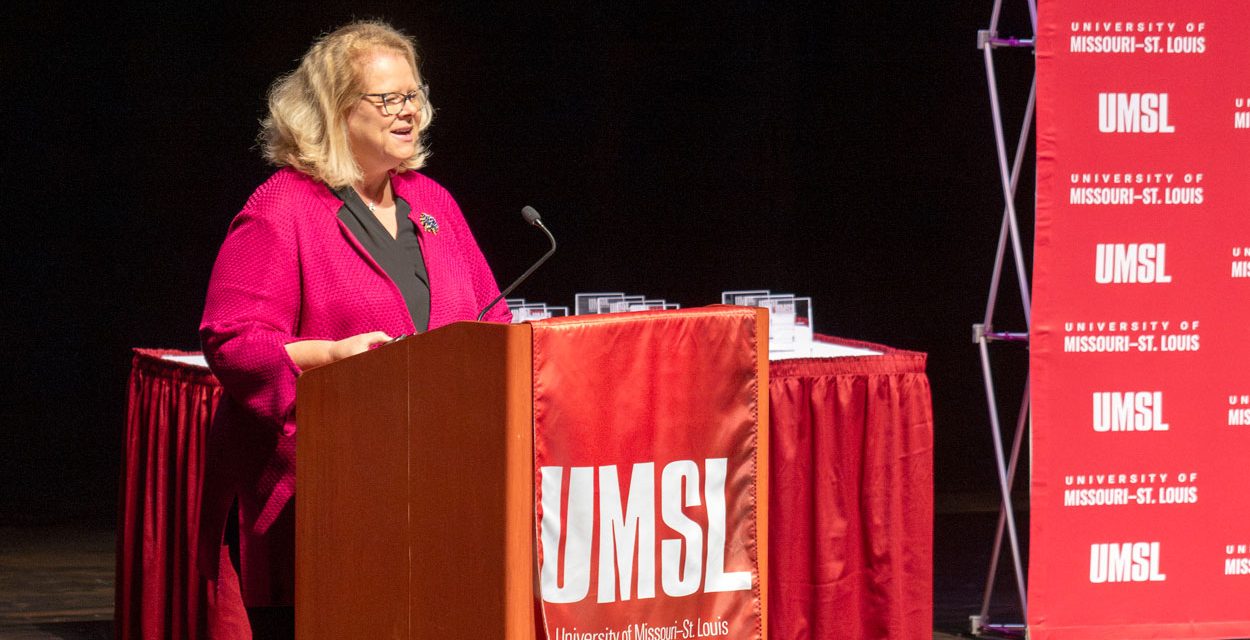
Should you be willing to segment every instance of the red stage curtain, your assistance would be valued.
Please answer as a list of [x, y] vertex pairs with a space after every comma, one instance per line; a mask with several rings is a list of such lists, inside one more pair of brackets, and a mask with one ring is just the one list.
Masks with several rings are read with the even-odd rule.
[[932, 542], [933, 504], [932, 419], [929, 383], [924, 373], [925, 355], [877, 345], [822, 338], [826, 341], [883, 351], [881, 356], [775, 361], [770, 366], [771, 483], [770, 490], [770, 635], [773, 640], [878, 638], [927, 640], [932, 637]]
[[[154, 638], [206, 638], [209, 622], [213, 621], [213, 637], [249, 637], [245, 610], [213, 611], [219, 600], [215, 589], [198, 573], [195, 555], [204, 442], [221, 390], [209, 370], [161, 358], [165, 355], [190, 355], [180, 351], [136, 349], [128, 389], [128, 406], [120, 482], [116, 566], [114, 637], [119, 639]], [[237, 583], [222, 582], [219, 589], [238, 591]], [[237, 595], [230, 599], [222, 595], [221, 602], [237, 602]], [[230, 562], [223, 546], [220, 561]]]

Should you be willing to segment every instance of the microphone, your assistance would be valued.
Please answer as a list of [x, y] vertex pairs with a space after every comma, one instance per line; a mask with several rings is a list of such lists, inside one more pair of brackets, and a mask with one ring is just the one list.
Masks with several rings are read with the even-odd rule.
[[481, 321], [486, 313], [524, 281], [540, 266], [552, 256], [556, 250], [557, 246], [555, 238], [543, 223], [539, 214], [533, 207], [526, 205], [522, 210], [522, 216], [526, 222], [539, 228], [547, 237], [551, 245], [549, 250], [520, 276], [515, 280], [484, 308], [480, 312], [477, 317], [477, 321]]

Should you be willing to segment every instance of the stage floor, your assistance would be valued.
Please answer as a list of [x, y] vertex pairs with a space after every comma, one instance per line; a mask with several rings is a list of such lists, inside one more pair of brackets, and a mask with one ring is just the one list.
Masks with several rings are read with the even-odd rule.
[[112, 527], [97, 525], [64, 525], [28, 527], [0, 526], [0, 640], [58, 639], [69, 640], [104, 640], [112, 637], [114, 561], [114, 535]]
[[[109, 525], [76, 524], [72, 525], [16, 527], [0, 525], [0, 640], [111, 640], [112, 634], [114, 554], [114, 531]], [[969, 616], [979, 613], [997, 517], [995, 496], [988, 494], [972, 495], [940, 495], [937, 499], [934, 545], [934, 639], [969, 638]], [[1003, 555], [991, 616], [997, 622], [1020, 622], [1008, 555]], [[1027, 518], [1018, 523], [1027, 532]]]

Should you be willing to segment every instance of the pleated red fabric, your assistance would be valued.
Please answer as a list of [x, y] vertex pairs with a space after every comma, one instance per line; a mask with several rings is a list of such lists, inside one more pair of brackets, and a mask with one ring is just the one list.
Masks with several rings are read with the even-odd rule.
[[[774, 640], [821, 638], [931, 638], [932, 621], [933, 424], [924, 354], [865, 343], [823, 338], [827, 341], [881, 350], [882, 356], [780, 361], [770, 364], [770, 467], [769, 632]], [[159, 359], [170, 351], [136, 350], [130, 385], [119, 509], [115, 638], [250, 638], [245, 611], [229, 606], [239, 602], [238, 584], [223, 548], [219, 558], [222, 583], [214, 587], [195, 572], [199, 486], [205, 434], [221, 392], [209, 371]]]
[[[165, 355], [189, 355], [181, 351], [136, 349], [128, 386], [128, 403], [120, 477], [116, 564], [114, 637], [119, 639], [208, 638], [251, 638], [245, 610], [240, 606], [239, 586], [232, 570], [223, 572], [221, 585], [210, 584], [198, 571], [196, 555], [199, 527], [199, 504], [206, 435], [222, 390], [209, 370], [161, 358]], [[220, 549], [218, 563], [230, 564], [225, 546]]]
[[770, 552], [769, 587], [770, 637], [774, 640], [825, 639], [927, 639], [932, 637], [933, 429], [929, 383], [924, 371], [926, 355], [867, 343], [821, 338], [826, 341], [882, 351], [880, 356], [778, 361], [770, 364]]

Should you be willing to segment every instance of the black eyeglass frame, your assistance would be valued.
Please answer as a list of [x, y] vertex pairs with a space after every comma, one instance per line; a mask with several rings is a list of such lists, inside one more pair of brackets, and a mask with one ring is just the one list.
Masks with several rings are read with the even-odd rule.
[[420, 111], [428, 100], [429, 90], [428, 84], [423, 83], [414, 91], [406, 93], [394, 92], [361, 94], [361, 98], [376, 98], [379, 102], [369, 101], [380, 108], [385, 115], [396, 115], [400, 113], [406, 103], [411, 102], [414, 106], [415, 110]]

